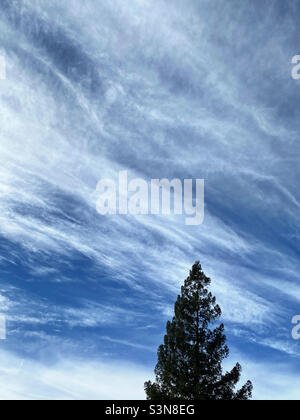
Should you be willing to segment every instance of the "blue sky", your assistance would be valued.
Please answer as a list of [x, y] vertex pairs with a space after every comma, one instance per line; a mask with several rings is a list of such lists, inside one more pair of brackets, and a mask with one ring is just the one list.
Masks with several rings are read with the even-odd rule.
[[[276, 0], [175, 0], [45, 1], [2, 0], [0, 6], [0, 54], [6, 58], [6, 80], [0, 80], [0, 311], [7, 316], [7, 340], [0, 342], [0, 398], [40, 399], [121, 398], [144, 398], [143, 382], [153, 377], [157, 347], [162, 341], [166, 322], [172, 314], [173, 303], [193, 261], [200, 259], [206, 274], [212, 278], [212, 288], [222, 308], [231, 354], [227, 367], [238, 361], [244, 366], [244, 378], [254, 380], [254, 398], [300, 398], [299, 343], [291, 338], [291, 318], [300, 312], [299, 263], [299, 124], [300, 82], [291, 78], [291, 57], [300, 53], [299, 2]], [[96, 184], [101, 179], [116, 176], [126, 169], [132, 178], [205, 179], [205, 220], [202, 226], [185, 226], [180, 217], [152, 216], [125, 216], [103, 217], [96, 212]]]

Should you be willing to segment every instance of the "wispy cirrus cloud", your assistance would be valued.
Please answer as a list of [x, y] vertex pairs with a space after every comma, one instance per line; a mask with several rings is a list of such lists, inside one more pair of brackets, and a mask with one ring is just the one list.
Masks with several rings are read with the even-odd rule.
[[[115, 356], [120, 343], [132, 343], [149, 348], [157, 344], [166, 318], [189, 266], [200, 257], [204, 268], [212, 278], [214, 290], [222, 305], [224, 318], [233, 332], [231, 340], [244, 351], [250, 341], [257, 343], [251, 354], [254, 358], [267, 347], [272, 351], [276, 342], [283, 353], [289, 354], [282, 342], [282, 329], [288, 338], [290, 313], [297, 310], [299, 259], [299, 197], [297, 182], [299, 173], [295, 85], [289, 76], [291, 34], [283, 27], [296, 28], [294, 2], [281, 11], [280, 0], [257, 7], [235, 1], [198, 2], [132, 1], [126, 5], [120, 0], [101, 3], [90, 0], [81, 5], [77, 1], [27, 2], [3, 0], [0, 6], [0, 47], [6, 59], [7, 79], [0, 82], [0, 232], [2, 300], [0, 306], [12, 324], [10, 352], [23, 334], [55, 341], [57, 336], [69, 343], [82, 336], [82, 348], [76, 344], [79, 353], [98, 336], [109, 338], [116, 346], [110, 350]], [[197, 228], [186, 228], [177, 217], [102, 217], [97, 214], [95, 188], [100, 178], [116, 178], [119, 170], [128, 170], [132, 177], [153, 178], [206, 178], [206, 212], [204, 224]], [[150, 323], [154, 326], [152, 336], [140, 332]], [[129, 358], [141, 357], [132, 350]], [[259, 12], [268, 8], [268, 14]]]

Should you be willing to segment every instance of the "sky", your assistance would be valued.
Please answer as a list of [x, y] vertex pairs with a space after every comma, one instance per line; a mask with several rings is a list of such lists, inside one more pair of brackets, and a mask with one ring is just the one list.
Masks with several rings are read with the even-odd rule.
[[[204, 271], [212, 280], [211, 288], [221, 307], [231, 354], [224, 367], [230, 369], [238, 360], [243, 366], [243, 380], [253, 380], [255, 399], [300, 399], [300, 343], [292, 338], [292, 318], [300, 313], [299, 256], [300, 243], [299, 142], [300, 116], [299, 110], [300, 82], [291, 77], [292, 57], [300, 53], [300, 6], [297, 0], [171, 0], [85, 0], [0, 0], [0, 56], [5, 57], [6, 77], [0, 85], [0, 313], [6, 317], [7, 337], [0, 342], [0, 399], [144, 399], [143, 383], [153, 377], [157, 347], [162, 343], [166, 322], [172, 315], [174, 301], [193, 263], [200, 259]], [[205, 219], [201, 226], [186, 226], [182, 217], [158, 215], [101, 215], [96, 211], [97, 183], [104, 178], [117, 179], [119, 171], [128, 171], [130, 179], [205, 179]]]

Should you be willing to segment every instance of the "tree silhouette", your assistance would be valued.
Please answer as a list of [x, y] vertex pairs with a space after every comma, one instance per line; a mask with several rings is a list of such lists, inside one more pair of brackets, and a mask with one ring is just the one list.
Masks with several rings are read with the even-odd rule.
[[150, 381], [145, 383], [145, 390], [148, 400], [249, 400], [252, 396], [253, 384], [249, 381], [239, 390], [235, 392], [235, 387], [240, 380], [241, 372], [241, 367], [239, 363], [229, 372], [223, 374], [222, 367], [222, 361], [229, 356], [229, 350], [226, 344], [226, 338], [223, 324], [211, 330], [208, 325], [217, 321], [221, 315], [221, 309], [216, 303], [216, 299], [207, 289], [211, 281], [203, 272], [200, 263], [196, 261], [189, 275], [181, 289], [181, 293], [175, 304], [175, 315], [172, 321], [167, 323], [166, 332], [164, 339], [164, 344], [158, 348], [158, 362], [155, 369], [156, 379], [154, 383]]

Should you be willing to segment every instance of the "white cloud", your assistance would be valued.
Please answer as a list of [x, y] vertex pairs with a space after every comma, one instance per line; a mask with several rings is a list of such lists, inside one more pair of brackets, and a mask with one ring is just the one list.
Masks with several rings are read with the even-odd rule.
[[242, 375], [240, 385], [243, 385], [247, 380], [251, 380], [254, 386], [253, 393], [253, 400], [299, 400], [299, 392], [300, 382], [298, 370], [293, 370], [288, 363], [280, 363], [274, 364], [271, 362], [260, 362], [251, 360], [247, 357], [243, 356], [234, 350], [224, 365], [225, 369], [230, 370], [238, 360], [242, 367]]
[[72, 359], [62, 360], [51, 366], [46, 366], [41, 363], [22, 359], [4, 351], [0, 351], [0, 400], [84, 400], [145, 399], [143, 388], [144, 382], [153, 377], [152, 372], [138, 365], [120, 361], [112, 362], [95, 362]]
[[[211, 275], [226, 319], [242, 326], [262, 326], [270, 320], [278, 321], [284, 309], [281, 301], [276, 302], [276, 315], [272, 303], [274, 288], [289, 287], [291, 298], [299, 296], [298, 286], [299, 260], [290, 249], [292, 240], [285, 231], [299, 225], [299, 200], [297, 196], [297, 152], [283, 157], [282, 149], [296, 150], [296, 127], [276, 118], [276, 108], [264, 105], [248, 84], [252, 67], [242, 54], [236, 67], [232, 65], [236, 57], [225, 57], [230, 39], [237, 30], [228, 1], [222, 10], [222, 23], [218, 14], [209, 13], [210, 2], [203, 1], [203, 14], [195, 13], [196, 3], [183, 7], [178, 1], [170, 5], [163, 1], [148, 2], [115, 0], [98, 3], [91, 0], [82, 5], [76, 0], [46, 2], [38, 0], [23, 4], [20, 28], [7, 21], [5, 11], [0, 18], [0, 31], [6, 59], [6, 80], [1, 82], [0, 109], [1, 124], [0, 143], [0, 236], [22, 251], [10, 250], [1, 258], [1, 264], [22, 265], [32, 276], [31, 281], [50, 278], [71, 288], [67, 278], [53, 267], [61, 261], [70, 262], [76, 253], [87, 257], [96, 272], [98, 268], [109, 270], [113, 279], [141, 293], [145, 307], [149, 308], [155, 298], [156, 307], [166, 315], [171, 313], [164, 305], [166, 294], [177, 291], [194, 259], [202, 258]], [[208, 197], [204, 226], [192, 230], [185, 227], [180, 219], [170, 217], [102, 218], [95, 211], [95, 187], [100, 178], [115, 176], [122, 169], [130, 169], [133, 177], [180, 176], [206, 177]], [[49, 309], [50, 304], [16, 289], [9, 289], [9, 297], [0, 298], [0, 308], [12, 322], [43, 326], [63, 321], [72, 327], [92, 327], [113, 324], [123, 317], [129, 324], [137, 314], [115, 306], [90, 304], [83, 300], [67, 308]], [[255, 221], [264, 223], [265, 237], [253, 234], [249, 228], [234, 223], [235, 215], [248, 219], [247, 210]], [[265, 65], [264, 48], [257, 52], [250, 50], [251, 59], [260, 70]], [[284, 73], [282, 42], [269, 41], [280, 57], [280, 78]], [[234, 36], [234, 50], [248, 50], [244, 44], [249, 35], [246, 30], [246, 38]], [[278, 233], [278, 222], [283, 223], [281, 236], [289, 244], [273, 244], [272, 240]], [[64, 54], [57, 48], [65, 43], [75, 57]], [[226, 25], [227, 31], [213, 33], [221, 25]], [[234, 215], [225, 223], [225, 214], [231, 211]], [[276, 40], [281, 41], [280, 34], [273, 34]], [[57, 367], [64, 374], [64, 364]], [[265, 345], [275, 346], [273, 339]], [[264, 273], [272, 268], [275, 273]], [[269, 14], [264, 23], [269, 24]], [[12, 8], [19, 2], [11, 2]]]
[[[37, 361], [26, 360], [4, 351], [0, 351], [0, 400], [114, 400], [145, 399], [143, 387], [145, 381], [154, 378], [152, 370], [139, 365], [122, 361], [106, 361], [98, 362], [69, 358], [68, 360], [62, 359], [51, 366], [47, 366]], [[300, 381], [297, 372], [292, 371], [289, 366], [279, 363], [275, 367], [270, 363], [255, 363], [235, 352], [225, 364], [225, 368], [229, 370], [238, 361], [242, 364], [243, 372], [240, 385], [250, 378], [254, 385], [253, 399], [284, 400], [299, 400]]]

